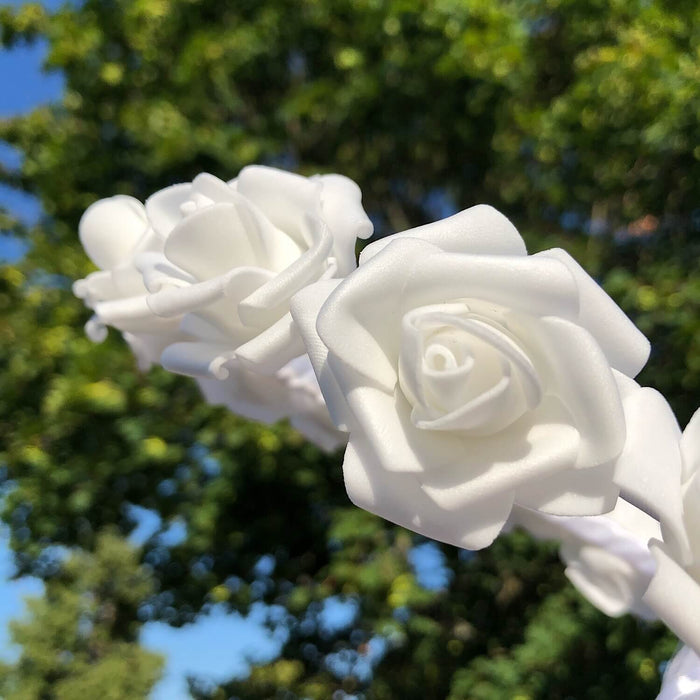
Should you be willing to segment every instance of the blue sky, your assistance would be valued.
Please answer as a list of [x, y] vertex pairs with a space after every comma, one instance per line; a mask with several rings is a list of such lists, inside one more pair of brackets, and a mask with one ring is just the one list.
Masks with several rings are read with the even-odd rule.
[[24, 597], [32, 595], [39, 595], [43, 590], [43, 584], [37, 579], [25, 578], [15, 581], [7, 582], [14, 569], [11, 559], [11, 555], [7, 545], [7, 532], [3, 528], [0, 543], [0, 601], [0, 660], [14, 660], [17, 656], [18, 648], [10, 646], [7, 624], [9, 620], [17, 615], [23, 608], [22, 602]]
[[[59, 98], [65, 81], [59, 72], [45, 73], [40, 70], [47, 50], [46, 43], [36, 42], [31, 45], [21, 44], [8, 51], [0, 50], [0, 76], [2, 80], [2, 89], [0, 93], [0, 119], [30, 110], [39, 104]], [[32, 197], [0, 185], [0, 206], [5, 207], [16, 213], [25, 221], [32, 222], [39, 216], [40, 208], [37, 201]], [[5, 166], [16, 167], [19, 163], [19, 156], [6, 144], [0, 144], [0, 160]], [[15, 257], [22, 249], [5, 240], [0, 240], [0, 249], [4, 257]], [[51, 0], [43, 3], [50, 8], [55, 8], [63, 4], [55, 0]], [[4, 5], [15, 6], [24, 4], [15, 0], [11, 0]]]
[[[151, 695], [151, 700], [183, 700], [189, 698], [185, 677], [192, 675], [215, 682], [245, 675], [251, 662], [274, 658], [286, 633], [282, 624], [272, 631], [261, 623], [272, 610], [256, 603], [247, 618], [228, 613], [220, 606], [215, 606], [194, 624], [175, 629], [161, 622], [144, 624], [141, 640], [146, 647], [163, 653], [167, 658], [164, 676]], [[0, 119], [25, 112], [43, 103], [60, 98], [64, 79], [58, 73], [44, 74], [40, 68], [46, 52], [46, 44], [38, 43], [0, 52], [0, 73], [3, 89], [0, 93]], [[24, 614], [23, 597], [40, 594], [44, 588], [38, 579], [26, 578], [10, 581], [13, 570], [6, 530], [0, 528], [0, 658], [6, 660], [16, 659], [19, 649], [10, 645], [7, 626], [10, 619]], [[446, 587], [449, 581], [442, 554], [433, 543], [426, 543], [413, 548], [410, 559], [423, 586], [434, 589]], [[385, 653], [387, 641], [377, 637], [369, 641], [370, 653], [361, 659], [356, 659], [347, 654], [337, 654], [328, 660], [329, 667], [340, 674], [350, 669], [359, 676], [367, 675]], [[352, 624], [358, 612], [357, 601], [333, 597], [326, 602], [319, 614], [319, 624], [328, 631], [344, 629]], [[41, 212], [37, 199], [0, 185], [0, 207], [5, 207], [28, 223], [36, 221]], [[160, 528], [160, 520], [155, 513], [141, 509], [134, 509], [139, 525], [132, 535], [134, 544], [141, 544]], [[24, 250], [22, 244], [0, 232], [0, 261], [20, 258]], [[19, 167], [20, 156], [5, 144], [0, 143], [0, 161], [7, 167]], [[182, 527], [174, 526], [167, 532], [165, 544], [174, 544], [183, 534]], [[259, 575], [268, 575], [274, 562], [262, 557]], [[48, 7], [58, 7], [62, 2], [44, 2]]]

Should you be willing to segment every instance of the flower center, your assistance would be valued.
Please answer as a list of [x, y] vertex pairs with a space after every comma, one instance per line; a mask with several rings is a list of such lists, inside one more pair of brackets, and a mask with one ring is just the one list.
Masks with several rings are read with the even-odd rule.
[[538, 405], [542, 396], [542, 388], [535, 368], [521, 344], [511, 334], [498, 310], [490, 309], [490, 314], [478, 313], [465, 302], [421, 307], [410, 312], [404, 317], [399, 367], [399, 385], [412, 407], [412, 421], [418, 428], [430, 430], [458, 430], [480, 435], [492, 434], [504, 428]]
[[442, 345], [432, 344], [426, 349], [425, 356], [426, 364], [432, 369], [438, 371], [453, 369], [457, 368], [458, 364], [457, 359], [450, 349]]

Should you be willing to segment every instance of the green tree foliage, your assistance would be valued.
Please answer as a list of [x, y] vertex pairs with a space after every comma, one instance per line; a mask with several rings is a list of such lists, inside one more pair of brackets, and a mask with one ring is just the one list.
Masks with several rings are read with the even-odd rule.
[[[380, 236], [484, 200], [506, 211], [525, 233], [530, 250], [559, 245], [572, 252], [607, 288], [653, 341], [654, 353], [640, 380], [665, 392], [683, 424], [700, 401], [699, 139], [700, 11], [696, 3], [637, 0], [439, 0], [236, 0], [87, 0], [50, 13], [34, 4], [0, 10], [0, 37], [5, 47], [44, 37], [50, 49], [46, 67], [63, 71], [67, 87], [61, 102], [0, 123], [0, 136], [24, 156], [18, 171], [2, 170], [2, 181], [38, 195], [48, 216], [29, 231], [5, 212], [2, 228], [32, 244], [26, 259], [0, 273], [0, 475], [4, 481], [3, 518], [10, 526], [18, 570], [53, 582], [57, 566], [54, 544], [95, 552], [102, 529], [115, 525], [124, 536], [134, 527], [131, 505], [154, 509], [166, 528], [177, 521], [187, 534], [170, 547], [156, 533], [141, 554], [153, 573], [156, 590], [120, 612], [107, 637], [117, 644], [136, 619], [158, 619], [181, 625], [216, 603], [245, 614], [254, 601], [270, 604], [270, 624], [286, 631], [280, 659], [253, 668], [250, 678], [215, 690], [192, 679], [194, 696], [331, 698], [337, 689], [371, 698], [653, 698], [659, 686], [659, 662], [669, 657], [675, 642], [667, 632], [629, 619], [611, 621], [587, 605], [565, 582], [553, 549], [515, 532], [476, 557], [441, 546], [450, 581], [434, 591], [421, 586], [409, 559], [417, 538], [348, 505], [337, 455], [324, 457], [285, 425], [267, 429], [203, 404], [193, 383], [158, 370], [140, 375], [118, 333], [96, 347], [81, 332], [88, 314], [70, 292], [71, 281], [91, 271], [75, 234], [81, 212], [97, 198], [122, 193], [144, 198], [156, 189], [206, 170], [227, 179], [251, 161], [280, 165], [304, 172], [341, 171], [359, 182]], [[323, 625], [322, 604], [330, 598], [353, 602], [357, 615], [349, 627], [329, 632]], [[274, 571], [262, 574], [256, 565], [263, 555], [274, 556]], [[98, 664], [74, 682], [91, 683]], [[382, 658], [372, 652], [380, 640], [386, 647]]]
[[163, 658], [140, 648], [136, 640], [137, 625], [133, 620], [136, 609], [153, 591], [153, 581], [145, 567], [139, 564], [136, 552], [116, 534], [105, 532], [98, 537], [94, 554], [78, 551], [70, 555], [47, 581], [44, 597], [28, 599], [28, 618], [11, 623], [12, 641], [22, 647], [21, 657], [13, 667], [0, 668], [0, 696], [7, 700], [73, 700], [80, 697], [113, 700], [139, 700], [145, 697], [160, 676]]

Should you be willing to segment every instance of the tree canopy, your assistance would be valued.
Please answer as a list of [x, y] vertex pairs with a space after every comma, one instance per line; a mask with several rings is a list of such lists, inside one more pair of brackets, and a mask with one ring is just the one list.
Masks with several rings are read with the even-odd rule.
[[48, 697], [69, 700], [79, 697], [100, 697], [116, 700], [145, 698], [160, 674], [163, 659], [138, 647], [134, 633], [138, 626], [134, 620], [134, 613], [143, 600], [153, 593], [153, 582], [146, 568], [139, 565], [134, 551], [118, 536], [105, 531], [97, 539], [94, 554], [83, 551], [70, 555], [47, 581], [44, 597], [29, 600], [29, 620], [13, 622], [11, 631], [13, 640], [22, 646], [22, 656], [14, 666], [0, 667], [0, 691], [6, 700], [37, 700]]
[[[193, 382], [156, 369], [141, 375], [119, 334], [95, 346], [82, 333], [88, 313], [70, 292], [71, 281], [92, 270], [76, 237], [79, 216], [95, 199], [119, 193], [140, 197], [205, 170], [228, 180], [249, 162], [267, 163], [303, 172], [340, 172], [357, 180], [380, 237], [483, 201], [505, 210], [524, 234], [530, 251], [559, 245], [572, 253], [607, 289], [652, 341], [653, 355], [639, 381], [663, 391], [683, 424], [700, 402], [699, 175], [700, 171], [700, 8], [695, 2], [632, 0], [439, 0], [294, 0], [88, 0], [49, 12], [36, 3], [0, 9], [0, 35], [4, 48], [44, 38], [48, 43], [47, 69], [63, 71], [67, 85], [61, 102], [0, 122], [0, 137], [22, 155], [20, 168], [0, 171], [2, 182], [39, 196], [46, 216], [29, 228], [4, 211], [2, 229], [31, 245], [25, 258], [0, 270], [0, 471], [3, 518], [10, 529], [19, 574], [32, 573], [47, 581], [46, 599], [30, 606], [31, 620], [15, 627], [24, 654], [2, 682], [47, 699], [104, 694], [130, 657], [140, 670], [120, 697], [143, 697], [158, 671], [159, 662], [135, 646], [138, 625], [146, 620], [190, 622], [216, 602], [244, 615], [259, 600], [270, 605], [270, 622], [287, 630], [279, 659], [254, 668], [250, 677], [215, 689], [192, 679], [194, 697], [331, 698], [336, 690], [376, 698], [653, 698], [658, 690], [661, 663], [671, 655], [676, 641], [660, 628], [628, 618], [608, 620], [566, 584], [554, 547], [513, 532], [477, 556], [440, 546], [449, 581], [434, 590], [421, 584], [410, 558], [421, 539], [351, 506], [344, 492], [339, 455], [322, 455], [289, 427], [255, 425], [205, 404]], [[111, 617], [79, 636], [78, 608], [89, 591], [93, 617], [108, 571], [138, 572], [131, 555], [118, 542], [135, 528], [132, 505], [157, 511], [165, 529], [177, 521], [185, 537], [170, 546], [156, 532], [139, 552], [150, 583], [111, 593]], [[29, 661], [37, 655], [35, 631], [45, 619], [73, 637], [40, 642], [72, 657], [62, 670]], [[353, 601], [357, 613], [349, 627], [329, 632], [321, 622], [324, 600]], [[269, 572], [256, 566], [264, 554], [274, 558]], [[84, 651], [99, 638], [97, 657]]]

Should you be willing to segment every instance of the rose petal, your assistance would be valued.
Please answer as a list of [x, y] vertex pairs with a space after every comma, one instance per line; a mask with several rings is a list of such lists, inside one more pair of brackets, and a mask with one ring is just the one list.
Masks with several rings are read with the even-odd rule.
[[199, 194], [215, 203], [235, 203], [236, 190], [228, 185], [226, 182], [209, 173], [201, 173], [196, 176], [192, 182], [192, 194], [195, 195]]
[[100, 320], [98, 316], [92, 315], [90, 319], [84, 324], [84, 329], [87, 336], [93, 343], [102, 343], [108, 338], [108, 329]]
[[520, 395], [515, 384], [509, 376], [504, 376], [494, 385], [474, 399], [472, 399], [459, 408], [436, 418], [421, 417], [422, 412], [414, 408], [412, 412], [412, 421], [417, 428], [425, 430], [460, 430], [469, 431], [470, 435], [482, 435], [493, 434], [505, 428], [524, 412]]
[[624, 450], [617, 461], [615, 481], [620, 487], [624, 499], [657, 518], [661, 522], [665, 541], [670, 537], [670, 544], [681, 562], [688, 563], [690, 554], [689, 545], [682, 518], [683, 511], [681, 487], [681, 474], [682, 468], [679, 442], [681, 434], [673, 413], [661, 394], [650, 388], [639, 388], [624, 399], [624, 406], [628, 435]]
[[162, 252], [162, 242], [152, 228], [148, 228], [143, 235], [127, 260], [111, 269], [112, 283], [114, 287], [114, 297], [136, 296], [145, 293], [146, 289], [140, 271], [135, 267], [134, 260], [144, 255]]
[[196, 177], [192, 184], [193, 194], [199, 194], [215, 203], [229, 203], [235, 206], [243, 227], [246, 231], [250, 245], [255, 251], [259, 264], [276, 272], [285, 269], [301, 254], [302, 250], [289, 235], [275, 227], [254, 203], [243, 196], [234, 187], [207, 173], [202, 173]]
[[252, 201], [274, 225], [290, 236], [302, 247], [306, 247], [302, 219], [305, 214], [321, 215], [320, 202], [321, 183], [296, 174], [269, 167], [256, 165], [243, 168], [237, 177], [237, 189], [240, 194]]
[[186, 314], [195, 313], [200, 316], [207, 327], [217, 329], [216, 336], [225, 335], [233, 346], [246, 342], [259, 332], [243, 324], [236, 312], [238, 300], [247, 296], [251, 291], [267, 281], [274, 274], [260, 268], [240, 267], [231, 270], [225, 274], [207, 281], [183, 287], [169, 287], [147, 297], [146, 303], [154, 314], [161, 317], [177, 317]]
[[80, 240], [89, 258], [99, 267], [107, 270], [127, 261], [148, 227], [148, 222], [143, 205], [132, 197], [120, 195], [100, 200], [88, 207], [79, 222], [79, 234]]
[[683, 462], [682, 479], [684, 483], [694, 474], [700, 471], [700, 409], [694, 413], [682, 434], [680, 446]]
[[512, 492], [501, 493], [496, 497], [482, 500], [465, 508], [453, 511], [446, 511], [436, 505], [420, 488], [414, 475], [397, 472], [386, 472], [376, 461], [373, 452], [364, 441], [353, 435], [346, 450], [343, 468], [345, 483], [349, 498], [357, 505], [390, 521], [431, 538], [457, 546], [472, 549], [480, 549], [491, 544], [503, 527], [512, 506]]
[[330, 453], [343, 446], [347, 443], [348, 437], [347, 433], [337, 430], [330, 420], [327, 414], [324, 416], [320, 409], [314, 413], [304, 413], [292, 414], [290, 418], [290, 424], [308, 440], [324, 451]]
[[690, 646], [684, 646], [672, 659], [664, 673], [662, 687], [656, 700], [698, 700], [700, 696], [700, 659], [695, 651]]
[[578, 286], [580, 302], [580, 314], [578, 322], [593, 335], [607, 357], [612, 367], [631, 377], [636, 376], [646, 363], [650, 353], [650, 342], [607, 294], [568, 253], [560, 249], [551, 249], [538, 254], [533, 257], [548, 257], [556, 259], [565, 264], [574, 277]]
[[259, 258], [264, 261], [266, 267], [275, 272], [282, 272], [295, 262], [302, 254], [306, 247], [302, 247], [283, 231], [275, 227], [256, 205], [239, 194], [235, 193], [234, 200], [240, 219], [248, 233], [250, 239], [257, 246]]
[[181, 333], [189, 335], [194, 339], [217, 344], [225, 344], [230, 343], [230, 337], [221, 329], [216, 325], [211, 323], [197, 314], [191, 313], [183, 315], [179, 326]]
[[239, 314], [244, 323], [253, 326], [266, 325], [278, 319], [289, 310], [290, 299], [295, 293], [309, 284], [320, 279], [326, 270], [326, 262], [334, 241], [327, 226], [320, 218], [313, 216], [305, 216], [304, 219], [311, 245], [308, 250], [304, 253], [285, 270], [276, 275], [252, 293], [239, 304]]
[[292, 315], [288, 313], [250, 340], [236, 348], [236, 358], [248, 369], [265, 374], [271, 374], [277, 371], [294, 358], [305, 353], [304, 343], [293, 322]]
[[[617, 503], [614, 511], [604, 516], [605, 520], [612, 520], [627, 536], [627, 541], [634, 544], [632, 556], [638, 569], [646, 571], [651, 575], [655, 570], [655, 564], [648, 549], [648, 543], [650, 539], [661, 539], [661, 531], [658, 521], [646, 513], [620, 498]], [[638, 553], [640, 547], [644, 554], [644, 562], [640, 561]], [[621, 541], [623, 537], [619, 537], [616, 541]]]
[[145, 252], [134, 256], [133, 265], [142, 276], [144, 285], [149, 292], [156, 293], [171, 287], [185, 287], [197, 283], [197, 279], [169, 261], [162, 252]]
[[114, 297], [116, 292], [112, 278], [112, 273], [108, 270], [102, 270], [89, 274], [86, 278], [75, 281], [72, 286], [72, 290], [75, 296], [83, 300], [88, 308], [93, 308], [94, 304]]
[[[401, 241], [391, 246], [390, 254], [379, 255], [366, 264], [362, 265], [331, 294], [319, 314], [317, 328], [319, 335], [332, 354], [337, 356], [339, 370], [345, 365], [356, 374], [391, 393], [397, 380], [398, 359], [400, 340], [400, 323], [404, 314], [399, 300], [413, 269], [421, 257], [435, 253], [438, 249], [421, 241]], [[346, 394], [351, 387], [344, 384], [342, 372], [336, 378]]]
[[170, 345], [164, 350], [161, 356], [161, 364], [167, 370], [175, 373], [194, 377], [215, 378], [219, 380], [227, 379], [230, 374], [229, 364], [235, 361], [235, 351], [230, 346], [221, 344], [200, 342], [179, 342]]
[[[236, 307], [234, 302], [224, 296], [199, 310], [185, 315], [187, 316], [197, 316], [201, 321], [201, 326], [205, 328], [216, 328], [218, 337], [223, 338], [222, 342], [226, 342], [233, 351], [240, 345], [255, 337], [256, 331], [242, 324], [235, 311]], [[196, 334], [199, 339], [209, 340], [212, 336]]]
[[[688, 538], [688, 545], [690, 549], [690, 558], [687, 568], [700, 584], [700, 472], [696, 472], [683, 486], [682, 490], [683, 502], [683, 516], [684, 532]], [[662, 526], [669, 549], [673, 547], [677, 550], [682, 549], [669, 534], [662, 522]]]
[[336, 429], [332, 422], [324, 401], [312, 366], [308, 356], [305, 354], [295, 358], [284, 366], [276, 375], [285, 382], [289, 393], [290, 417], [290, 424], [298, 430], [309, 440], [325, 451], [329, 452], [346, 443], [348, 435]]
[[617, 615], [629, 612], [648, 620], [655, 619], [653, 611], [642, 602], [642, 597], [656, 569], [656, 565], [647, 545], [650, 538], [660, 536], [659, 524], [651, 517], [619, 498], [615, 509], [606, 515], [573, 517], [546, 515], [534, 510], [514, 506], [509, 522], [523, 527], [537, 538], [562, 541], [560, 555], [567, 564], [566, 574], [574, 584], [591, 602], [609, 615]]
[[147, 370], [154, 364], [159, 363], [161, 355], [165, 348], [177, 340], [178, 336], [174, 334], [170, 335], [158, 333], [144, 333], [134, 334], [127, 332], [123, 332], [123, 337], [129, 345], [133, 353], [136, 358], [139, 369], [143, 371]]
[[[345, 396], [353, 416], [352, 428], [358, 427], [376, 453], [378, 461], [387, 471], [403, 471], [421, 474], [428, 470], [444, 468], [461, 459], [467, 447], [466, 441], [456, 433], [428, 431], [417, 429], [411, 421], [411, 408], [400, 391], [391, 394], [371, 386], [359, 386]], [[336, 378], [339, 373], [330, 364]]]
[[574, 540], [601, 547], [633, 563], [635, 568], [651, 578], [656, 568], [654, 560], [648, 548], [648, 540], [661, 537], [658, 521], [622, 499], [618, 499], [612, 512], [595, 516], [561, 516], [548, 514], [520, 506], [517, 502], [510, 517], [514, 525], [521, 525], [538, 538], [554, 540]]
[[339, 285], [341, 279], [333, 279], [316, 283], [301, 290], [291, 300], [291, 314], [303, 338], [306, 349], [323, 394], [329, 412], [334, 424], [341, 430], [347, 430], [349, 418], [349, 409], [345, 398], [327, 363], [328, 349], [317, 334], [316, 323], [319, 311], [332, 291]]
[[519, 487], [516, 492], [516, 501], [519, 505], [553, 515], [592, 516], [609, 512], [614, 508], [620, 489], [612, 483], [615, 461], [583, 469], [572, 469], [531, 481]]
[[145, 294], [146, 290], [141, 273], [133, 266], [133, 260], [131, 260], [116, 267], [111, 270], [111, 279], [114, 291], [111, 298], [138, 296]]
[[[635, 571], [629, 563], [612, 555], [603, 549], [589, 546], [570, 548], [565, 544], [561, 549], [561, 557], [566, 563], [565, 574], [574, 586], [596, 607], [610, 617], [617, 617], [629, 613], [644, 589], [638, 590], [634, 587]], [[647, 614], [646, 619], [653, 619], [653, 613], [649, 610]]]
[[229, 203], [221, 203], [212, 205], [196, 211], [185, 218], [173, 229], [165, 244], [165, 254], [168, 259], [199, 280], [207, 280], [225, 273], [235, 267], [243, 266], [254, 267], [262, 267], [265, 261], [261, 260], [255, 245], [251, 241], [249, 235], [240, 219], [236, 206]]
[[143, 296], [120, 298], [97, 303], [94, 308], [96, 316], [102, 324], [112, 326], [120, 330], [135, 333], [163, 332], [170, 333], [178, 329], [179, 320], [163, 319], [156, 316], [147, 304], [147, 297]]
[[477, 205], [447, 218], [399, 233], [374, 242], [363, 250], [361, 257], [361, 264], [365, 264], [391, 242], [400, 238], [417, 238], [430, 243], [447, 252], [487, 255], [522, 256], [526, 255], [526, 248], [521, 236], [513, 225], [505, 216], [489, 205]]
[[229, 376], [226, 380], [198, 377], [197, 382], [207, 401], [213, 405], [223, 405], [236, 414], [260, 422], [271, 424], [285, 417], [287, 392], [283, 383], [274, 378], [257, 376], [236, 366], [235, 362], [228, 365]]
[[697, 653], [700, 653], [700, 586], [674, 559], [661, 542], [652, 540], [649, 547], [657, 562], [657, 571], [650, 584], [643, 599], [673, 631], [677, 635]]
[[529, 487], [536, 490], [537, 485], [561, 474], [561, 481], [566, 484], [576, 457], [579, 439], [577, 431], [569, 424], [556, 401], [546, 398], [537, 409], [496, 435], [465, 440], [462, 454], [452, 464], [443, 468], [429, 469], [420, 479], [424, 489], [441, 507], [452, 510], [508, 490], [514, 490], [518, 502], [520, 490]]
[[350, 427], [361, 432], [379, 464], [387, 471], [411, 472], [417, 475], [425, 490], [445, 508], [453, 508], [515, 488], [525, 481], [571, 467], [577, 457], [578, 434], [555, 400], [545, 400], [537, 410], [531, 412], [502, 432], [494, 436], [473, 437], [455, 432], [439, 432], [417, 429], [410, 420], [411, 408], [400, 391], [394, 397], [371, 387], [359, 387], [346, 396], [356, 423]]
[[151, 225], [161, 239], [165, 240], [178, 223], [182, 220], [183, 216], [181, 206], [190, 199], [193, 186], [189, 183], [181, 183], [160, 190], [147, 199], [145, 203], [145, 210]]
[[[200, 318], [201, 332], [189, 331], [195, 336], [206, 339], [221, 339], [228, 342], [233, 348], [253, 338], [259, 331], [243, 324], [237, 312], [239, 299], [244, 298], [254, 289], [263, 284], [272, 277], [272, 273], [263, 269], [242, 267], [234, 268], [222, 276], [183, 288], [170, 288], [148, 297], [148, 303], [153, 312], [161, 316], [195, 315]], [[189, 322], [191, 329], [195, 327], [193, 322]]]
[[338, 276], [345, 277], [356, 268], [355, 248], [357, 239], [366, 239], [372, 235], [373, 225], [361, 205], [362, 195], [360, 188], [353, 180], [341, 175], [330, 174], [317, 177], [322, 184], [321, 195], [321, 207], [322, 215], [333, 235], [333, 253], [338, 263]]
[[619, 391], [607, 360], [592, 336], [586, 330], [563, 318], [547, 317], [526, 325], [517, 315], [512, 321], [514, 333], [529, 348], [530, 356], [547, 391], [556, 394], [571, 413], [572, 419], [581, 436], [578, 466], [590, 466], [607, 462], [620, 454], [625, 440], [625, 420]]

